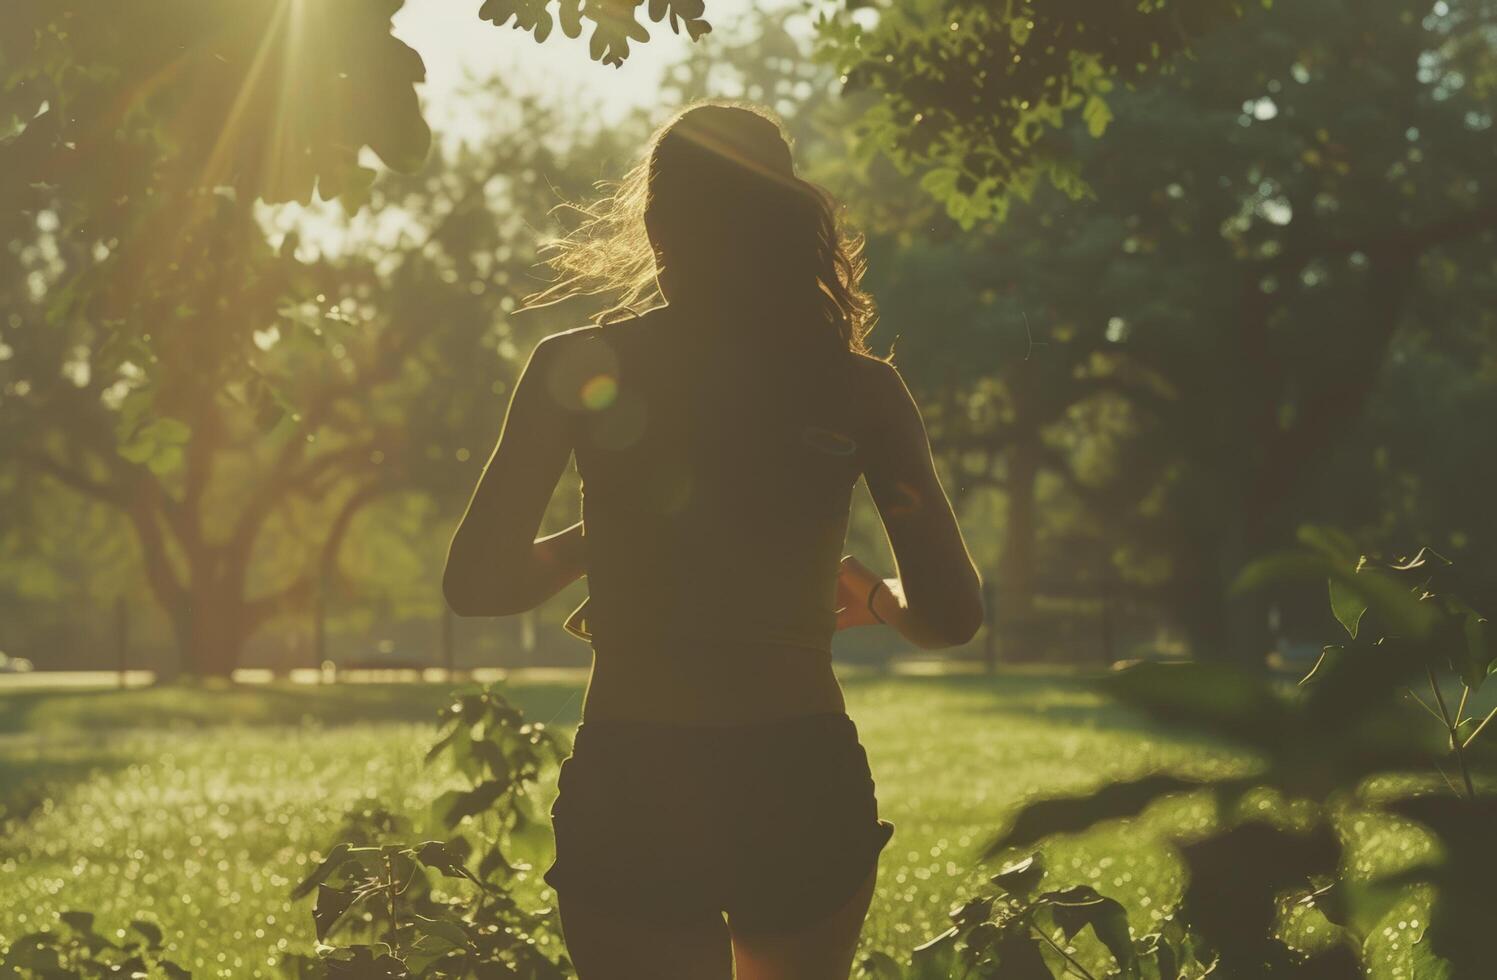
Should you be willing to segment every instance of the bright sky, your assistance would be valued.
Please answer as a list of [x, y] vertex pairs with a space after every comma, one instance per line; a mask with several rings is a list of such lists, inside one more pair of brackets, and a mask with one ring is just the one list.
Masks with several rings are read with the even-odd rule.
[[[684, 58], [693, 46], [686, 36], [673, 34], [668, 23], [649, 22], [642, 6], [637, 17], [652, 36], [645, 44], [631, 44], [630, 55], [618, 69], [589, 60], [587, 48], [592, 26], [585, 20], [582, 36], [570, 40], [557, 28], [543, 45], [513, 26], [497, 27], [477, 17], [482, 0], [407, 0], [394, 19], [394, 34], [421, 54], [426, 67], [427, 83], [418, 87], [427, 119], [438, 139], [457, 141], [478, 135], [495, 121], [475, 108], [476, 103], [463, 96], [468, 82], [501, 74], [525, 90], [560, 96], [560, 101], [588, 112], [600, 112], [604, 123], [616, 122], [634, 108], [653, 106], [657, 100], [658, 83], [666, 69]], [[349, 235], [392, 240], [406, 224], [396, 211], [373, 216], [367, 210], [351, 219], [342, 219], [340, 206], [315, 201], [306, 207], [294, 203], [262, 208], [261, 217], [276, 248], [287, 231], [295, 229], [303, 240], [298, 256], [310, 260], [317, 251], [340, 251]], [[708, 0], [706, 14], [714, 29], [695, 43], [708, 49], [729, 42], [755, 0]], [[366, 149], [362, 162], [380, 169], [383, 165]], [[768, 0], [760, 6], [775, 2], [787, 5], [793, 0]]]
[[[633, 107], [653, 105], [658, 81], [666, 67], [682, 59], [692, 43], [684, 35], [673, 34], [668, 23], [650, 23], [641, 6], [638, 17], [652, 36], [646, 44], [632, 44], [629, 58], [618, 68], [604, 66], [587, 58], [591, 24], [585, 21], [582, 37], [570, 40], [557, 28], [544, 44], [537, 44], [531, 35], [508, 26], [498, 28], [476, 16], [481, 0], [408, 0], [394, 19], [395, 34], [418, 51], [426, 62], [427, 78], [423, 96], [434, 131], [459, 138], [484, 124], [482, 118], [466, 113], [461, 91], [466, 78], [518, 74], [524, 88], [558, 94], [583, 106], [597, 106], [609, 119], [617, 119]], [[716, 33], [727, 29], [749, 9], [751, 0], [709, 0], [706, 14]], [[698, 44], [709, 44], [719, 35], [707, 34]]]

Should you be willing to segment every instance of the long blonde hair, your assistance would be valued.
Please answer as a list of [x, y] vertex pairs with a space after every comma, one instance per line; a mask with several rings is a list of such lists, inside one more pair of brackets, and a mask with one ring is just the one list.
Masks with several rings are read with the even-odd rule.
[[593, 317], [600, 324], [663, 301], [657, 278], [661, 256], [674, 249], [677, 265], [689, 265], [693, 255], [753, 257], [762, 269], [784, 277], [795, 303], [834, 332], [840, 347], [867, 354], [866, 338], [877, 317], [874, 300], [860, 286], [866, 267], [862, 236], [847, 228], [830, 193], [794, 173], [786, 130], [775, 116], [758, 106], [715, 100], [688, 105], [656, 130], [648, 142], [645, 157], [618, 182], [599, 182], [601, 198], [591, 203], [563, 205], [583, 217], [576, 229], [544, 247], [545, 262], [557, 273], [554, 282], [524, 299], [526, 309], [574, 297], [604, 295], [613, 301]]

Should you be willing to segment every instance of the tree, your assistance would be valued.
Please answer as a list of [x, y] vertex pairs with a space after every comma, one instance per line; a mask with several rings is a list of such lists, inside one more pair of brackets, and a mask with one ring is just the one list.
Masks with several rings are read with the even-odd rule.
[[[95, 3], [24, 0], [11, 8], [0, 28], [0, 123], [6, 135], [0, 146], [0, 231], [11, 244], [2, 274], [6, 309], [3, 438], [8, 457], [126, 513], [139, 541], [147, 580], [171, 619], [190, 669], [221, 674], [231, 667], [240, 639], [276, 605], [277, 596], [245, 597], [248, 558], [274, 494], [255, 499], [222, 540], [209, 538], [215, 519], [215, 461], [220, 451], [247, 438], [233, 404], [242, 400], [268, 428], [277, 422], [279, 399], [256, 364], [257, 345], [288, 321], [285, 311], [324, 296], [319, 269], [270, 250], [254, 217], [253, 201], [345, 196], [355, 202], [374, 174], [356, 162], [366, 144], [393, 166], [419, 166], [430, 140], [411, 86], [424, 75], [419, 56], [389, 35], [389, 18], [399, 4], [344, 1], [305, 6], [268, 1], [229, 5], [167, 0], [129, 11], [101, 10]], [[273, 469], [282, 492], [329, 476], [330, 461], [303, 467], [286, 451]], [[330, 518], [325, 547], [332, 554], [366, 491], [355, 491]], [[308, 414], [317, 422], [331, 399], [321, 398]]]
[[1365, 32], [1341, 32], [1351, 9], [1331, 3], [1251, 12], [1197, 41], [1197, 57], [1110, 99], [1118, 121], [1098, 138], [1078, 119], [1059, 132], [1095, 197], [1083, 203], [1047, 186], [967, 231], [944, 223], [898, 196], [898, 178], [873, 163], [847, 175], [849, 200], [873, 202], [872, 271], [886, 329], [901, 330], [898, 360], [927, 407], [933, 443], [951, 465], [954, 486], [1001, 493], [1000, 625], [1024, 619], [1037, 583], [1059, 580], [1159, 601], [1186, 627], [1198, 653], [1259, 659], [1270, 645], [1263, 606], [1227, 601], [1227, 586], [1252, 555], [1285, 542], [1302, 519], [1343, 522], [1391, 545], [1415, 539], [1470, 546], [1491, 534], [1491, 518], [1467, 494], [1471, 462], [1460, 446], [1489, 405], [1490, 385], [1473, 366], [1490, 357], [1492, 261], [1490, 87], [1492, 39], [1477, 28], [1485, 5], [1457, 6], [1420, 23], [1392, 3], [1358, 9]]
[[835, 66], [848, 92], [871, 91], [877, 98], [856, 123], [865, 146], [885, 154], [905, 173], [919, 172], [921, 183], [965, 229], [991, 216], [1002, 220], [1013, 200], [1029, 200], [1041, 178], [1074, 200], [1089, 193], [1065, 127], [1079, 118], [1093, 137], [1101, 136], [1112, 117], [1107, 96], [1120, 85], [1129, 85], [1168, 67], [1199, 36], [1242, 13], [1241, 0], [1208, 0], [1192, 3], [1095, 4], [1081, 1], [995, 5], [971, 0], [910, 0], [885, 6], [854, 2], [817, 20], [821, 55]]
[[1038, 193], [986, 239], [990, 281], [1011, 283], [1028, 314], [1040, 362], [1063, 355], [1057, 373], [1067, 386], [1097, 386], [1124, 398], [1131, 428], [1122, 457], [1087, 474], [1075, 452], [1052, 458], [1054, 470], [1100, 520], [1114, 546], [1145, 544], [1169, 566], [1168, 600], [1202, 653], [1259, 658], [1269, 645], [1262, 608], [1227, 602], [1227, 586], [1250, 557], [1286, 541], [1300, 520], [1366, 516], [1368, 509], [1322, 489], [1343, 444], [1386, 437], [1364, 426], [1370, 400], [1383, 389], [1388, 352], [1402, 330], [1462, 330], [1461, 320], [1486, 321], [1494, 220], [1489, 112], [1484, 91], [1456, 79], [1481, 77], [1492, 44], [1453, 27], [1473, 18], [1466, 7], [1419, 22], [1394, 3], [1358, 7], [1363, 32], [1342, 31], [1352, 9], [1330, 2], [1256, 12], [1198, 43], [1199, 57], [1175, 73], [1113, 100], [1118, 123], [1097, 141], [1081, 130], [1069, 133], [1097, 199], [1075, 207], [1060, 192]]
[[[1012, 199], [1028, 200], [1041, 177], [1076, 199], [1088, 193], [1068, 141], [1058, 132], [1070, 121], [1081, 119], [1094, 137], [1102, 134], [1112, 116], [1106, 96], [1120, 84], [1130, 84], [1166, 67], [1198, 37], [1243, 12], [1244, 0], [1199, 0], [1190, 4], [1012, 3], [1000, 9], [980, 0], [893, 0], [885, 4], [848, 0], [817, 12], [818, 56], [834, 67], [846, 93], [870, 93], [853, 127], [865, 150], [886, 154], [905, 174], [920, 173], [920, 185], [968, 229], [978, 220], [1004, 216]], [[553, 0], [531, 0], [486, 0], [479, 16], [497, 25], [509, 24], [545, 42], [557, 21], [568, 38], [580, 37], [585, 19], [594, 25], [588, 48], [592, 59], [617, 67], [629, 56], [629, 41], [646, 42], [650, 35], [635, 14], [643, 6], [652, 22], [666, 21], [695, 40], [711, 30], [704, 0]]]
[[[147, 584], [173, 624], [185, 669], [207, 676], [231, 672], [244, 639], [275, 615], [301, 608], [336, 582], [340, 547], [361, 510], [382, 497], [408, 491], [454, 495], [477, 442], [448, 442], [475, 424], [496, 425], [506, 363], [472, 355], [485, 342], [517, 355], [503, 316], [531, 286], [521, 279], [535, 251], [506, 241], [526, 218], [539, 224], [556, 197], [542, 173], [566, 183], [547, 144], [491, 145], [451, 163], [440, 161], [380, 205], [404, 209], [418, 239], [348, 255], [323, 255], [291, 236], [271, 247], [255, 202], [341, 193], [351, 207], [369, 198], [372, 173], [356, 165], [360, 141], [401, 166], [420, 166], [429, 140], [408, 83], [420, 74], [419, 58], [387, 34], [392, 5], [324, 4], [298, 24], [294, 7], [266, 2], [223, 9], [164, 3], [134, 21], [71, 5], [29, 4], [5, 24], [6, 112], [17, 121], [0, 154], [7, 176], [0, 217], [11, 245], [1, 274], [7, 310], [0, 433], [7, 459], [122, 512], [138, 540]], [[313, 26], [339, 37], [313, 51], [302, 44]], [[277, 530], [298, 512], [311, 533], [300, 538]], [[302, 81], [308, 86], [292, 101], [280, 86]], [[491, 210], [511, 206], [507, 225]], [[118, 92], [140, 93], [122, 106]]]

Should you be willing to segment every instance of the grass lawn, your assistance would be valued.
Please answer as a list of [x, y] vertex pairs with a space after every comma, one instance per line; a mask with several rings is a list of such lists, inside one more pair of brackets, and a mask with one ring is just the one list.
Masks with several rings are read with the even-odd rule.
[[[309, 903], [288, 901], [289, 890], [326, 851], [347, 809], [371, 798], [411, 816], [422, 835], [440, 836], [427, 813], [430, 801], [457, 782], [452, 773], [421, 764], [449, 686], [412, 684], [91, 691], [0, 691], [0, 947], [28, 931], [53, 925], [62, 910], [85, 909], [120, 927], [136, 916], [157, 920], [174, 939], [177, 959], [201, 977], [273, 977], [285, 951], [310, 951], [313, 940]], [[978, 865], [974, 856], [1020, 801], [1033, 794], [1086, 791], [1106, 781], [1158, 768], [1198, 774], [1251, 765], [1250, 759], [1150, 727], [1072, 677], [1008, 674], [995, 677], [851, 677], [846, 682], [850, 713], [858, 724], [877, 780], [881, 814], [896, 825], [864, 936], [865, 945], [901, 954], [945, 928], [948, 908], [984, 885], [995, 868]], [[1046, 844], [1048, 884], [1089, 883], [1128, 906], [1137, 923], [1167, 913], [1181, 891], [1179, 868], [1160, 832], [1208, 828], [1216, 817], [1209, 799], [1190, 797], [1163, 802], [1136, 821]], [[1429, 845], [1409, 828], [1348, 818], [1357, 870], [1398, 866]], [[554, 681], [512, 684], [510, 694], [533, 720], [576, 725], [580, 682]], [[1375, 938], [1379, 977], [1409, 977], [1407, 947], [1420, 933], [1417, 895], [1388, 915], [1388, 930]], [[549, 897], [537, 874], [549, 857], [540, 841], [533, 849], [535, 901]], [[1307, 943], [1322, 925], [1302, 915], [1292, 926]]]

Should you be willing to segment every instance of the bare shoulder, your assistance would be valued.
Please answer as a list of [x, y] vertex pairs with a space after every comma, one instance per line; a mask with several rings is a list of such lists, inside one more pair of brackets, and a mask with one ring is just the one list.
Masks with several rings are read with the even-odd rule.
[[900, 372], [892, 362], [871, 355], [854, 353], [852, 357], [853, 367], [852, 374], [858, 395], [872, 417], [882, 424], [887, 424], [908, 413], [913, 404], [912, 396]]
[[864, 395], [874, 396], [881, 392], [886, 394], [890, 389], [902, 387], [903, 383], [895, 366], [889, 361], [864, 353], [850, 352], [853, 377]]
[[617, 359], [609, 345], [604, 342], [604, 329], [596, 325], [585, 325], [556, 332], [543, 337], [535, 347], [524, 374], [534, 377], [549, 393], [551, 403], [569, 411], [583, 409], [587, 384], [602, 376], [617, 375]]
[[602, 328], [596, 324], [587, 324], [562, 330], [544, 336], [536, 345], [537, 352], [557, 353], [601, 338]]
[[531, 359], [533, 364], [551, 370], [558, 368], [564, 369], [569, 365], [594, 365], [607, 357], [604, 340], [605, 329], [595, 324], [589, 324], [559, 331], [546, 335], [536, 344]]
[[553, 353], [565, 355], [569, 352], [596, 353], [599, 349], [620, 345], [629, 346], [637, 339], [655, 335], [661, 328], [659, 321], [663, 320], [658, 310], [649, 310], [641, 313], [611, 320], [601, 324], [592, 323], [555, 332], [542, 339], [537, 349], [544, 347]]

